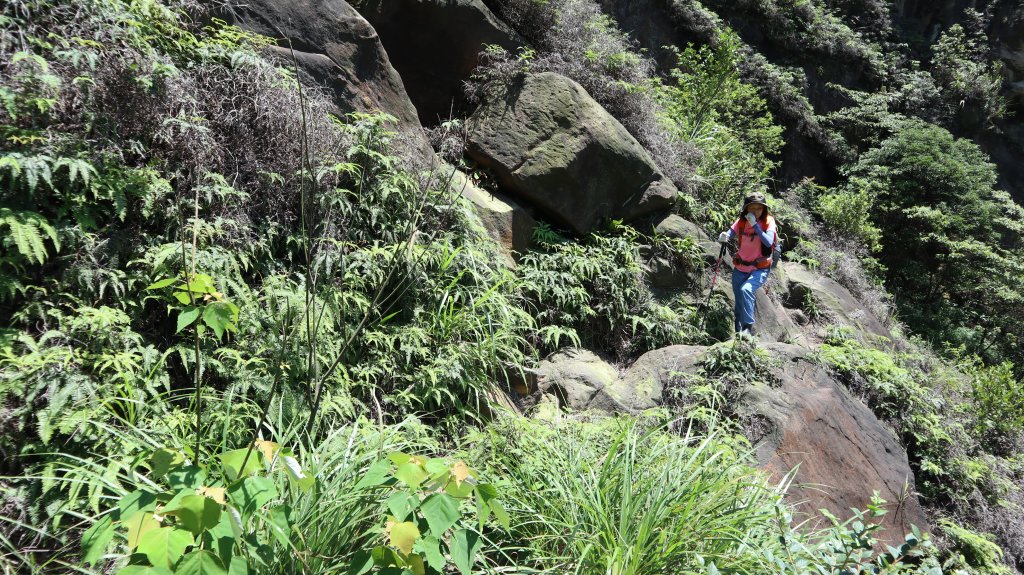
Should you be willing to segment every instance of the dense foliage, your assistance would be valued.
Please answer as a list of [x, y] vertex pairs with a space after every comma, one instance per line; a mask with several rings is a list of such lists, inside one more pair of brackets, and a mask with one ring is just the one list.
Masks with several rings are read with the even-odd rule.
[[[821, 530], [795, 522], [780, 486], [750, 467], [743, 422], [733, 408], [747, 384], [771, 382], [771, 358], [753, 346], [711, 347], [699, 369], [666, 389], [666, 412], [602, 421], [538, 409], [538, 420], [502, 416], [493, 400], [549, 353], [570, 345], [592, 349], [624, 366], [649, 350], [680, 343], [709, 343], [719, 331], [707, 322], [729, 306], [720, 297], [703, 307], [705, 254], [693, 239], [668, 238], [618, 221], [578, 242], [541, 223], [531, 249], [510, 266], [453, 187], [450, 166], [419, 172], [393, 153], [387, 115], [340, 114], [327, 95], [299, 82], [293, 63], [266, 49], [273, 41], [227, 25], [187, 3], [140, 0], [25, 0], [5, 4], [0, 15], [0, 471], [0, 571], [160, 573], [537, 573], [1001, 573], [1024, 560], [1021, 484], [1024, 406], [1019, 389], [1022, 300], [1015, 283], [1024, 211], [995, 186], [996, 170], [969, 135], [992, 129], [1007, 114], [979, 12], [920, 47], [901, 44], [888, 6], [878, 2], [672, 1], [666, 8], [699, 42], [673, 48], [662, 71], [594, 0], [494, 0], [489, 3], [533, 45], [514, 55], [488, 49], [469, 91], [532, 71], [553, 70], [575, 79], [622, 122], [682, 190], [678, 211], [715, 233], [732, 220], [739, 197], [766, 189], [795, 249], [787, 255], [833, 276], [882, 318], [891, 298], [914, 341], [869, 342], [834, 328], [815, 356], [891, 425], [910, 456], [923, 500], [935, 517], [938, 546], [915, 530], [897, 547], [875, 548], [880, 501]], [[835, 165], [833, 182], [784, 181], [788, 147], [799, 139]], [[654, 260], [686, 279], [669, 294], [650, 287]], [[815, 325], [831, 320], [808, 295], [801, 305]]]

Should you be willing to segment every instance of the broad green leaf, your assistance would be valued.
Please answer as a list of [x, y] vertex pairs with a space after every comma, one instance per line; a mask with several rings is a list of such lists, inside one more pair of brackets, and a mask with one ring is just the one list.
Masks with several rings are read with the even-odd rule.
[[224, 302], [215, 302], [207, 305], [202, 315], [202, 321], [214, 331], [218, 339], [222, 338], [225, 331], [233, 331], [235, 328], [232, 317], [232, 312], [228, 304]]
[[147, 532], [160, 527], [160, 523], [155, 520], [152, 512], [148, 511], [138, 511], [126, 519], [121, 521], [127, 530], [127, 543], [129, 548], [133, 550], [137, 547], [141, 537]]
[[412, 511], [416, 509], [419, 505], [419, 499], [415, 496], [403, 491], [397, 491], [388, 498], [386, 503], [390, 512], [394, 516], [397, 521], [404, 521]]
[[153, 479], [159, 479], [168, 473], [173, 466], [179, 465], [184, 462], [184, 456], [180, 451], [167, 448], [162, 448], [154, 451], [147, 460], [147, 462], [151, 470]]
[[290, 509], [287, 505], [279, 505], [270, 509], [268, 517], [271, 528], [271, 532], [281, 544], [287, 546], [290, 541], [291, 532]]
[[193, 304], [197, 298], [193, 297], [189, 292], [183, 291], [179, 291], [172, 294], [177, 300], [180, 304], [188, 306]]
[[185, 466], [170, 471], [167, 475], [167, 481], [169, 486], [173, 489], [196, 489], [200, 487], [205, 483], [207, 476], [205, 471], [201, 468], [194, 466]]
[[359, 550], [354, 556], [350, 565], [348, 575], [363, 575], [372, 569], [374, 565], [372, 554], [364, 550]]
[[218, 524], [204, 533], [204, 548], [215, 551], [225, 565], [230, 565], [230, 563], [237, 537], [233, 527], [230, 513], [222, 513]]
[[177, 320], [177, 327], [175, 333], [179, 333], [193, 323], [200, 316], [200, 308], [193, 306], [189, 306], [179, 313]]
[[248, 575], [249, 572], [247, 560], [243, 557], [239, 556], [235, 556], [231, 558], [228, 570], [228, 575]]
[[220, 505], [214, 500], [202, 495], [189, 495], [182, 498], [176, 506], [163, 509], [164, 515], [178, 517], [180, 524], [197, 536], [205, 530], [215, 527], [220, 520], [222, 510]]
[[83, 555], [83, 562], [88, 564], [93, 565], [102, 557], [115, 533], [115, 527], [111, 515], [107, 514], [96, 521], [83, 535], [81, 541], [81, 547]]
[[473, 484], [467, 481], [460, 484], [455, 481], [449, 481], [445, 487], [444, 492], [457, 499], [465, 499], [473, 494], [475, 487]]
[[419, 540], [413, 548], [425, 557], [428, 564], [436, 571], [443, 572], [447, 563], [440, 549], [440, 540], [432, 534], [428, 534]]
[[152, 284], [145, 288], [145, 290], [154, 290], [163, 288], [168, 286], [179, 280], [173, 277], [160, 280]]
[[379, 460], [370, 466], [366, 473], [354, 487], [357, 490], [378, 486], [386, 482], [390, 466], [386, 460]]
[[278, 491], [273, 481], [266, 477], [245, 477], [241, 482], [231, 486], [228, 490], [228, 495], [233, 505], [241, 512], [243, 520], [249, 518], [267, 503], [278, 497]]
[[453, 535], [450, 544], [451, 559], [456, 566], [463, 575], [471, 575], [472, 567], [476, 559], [476, 555], [482, 546], [482, 542], [477, 534], [468, 530], [462, 529], [456, 531]]
[[394, 474], [396, 478], [413, 488], [418, 487], [428, 478], [428, 474], [420, 465], [410, 462], [399, 465]]
[[498, 490], [493, 484], [482, 484], [475, 486], [477, 497], [486, 502], [498, 497]]
[[413, 458], [409, 455], [401, 452], [393, 452], [388, 454], [388, 459], [393, 462], [397, 466], [399, 466], [409, 462]]
[[194, 292], [206, 294], [212, 293], [215, 291], [213, 279], [209, 275], [203, 274], [196, 274], [191, 281], [186, 284], [186, 289]]
[[391, 524], [389, 521], [388, 535], [389, 541], [389, 545], [398, 549], [404, 555], [411, 553], [416, 540], [420, 537], [420, 533], [415, 523], [411, 522], [399, 522]]
[[175, 569], [175, 575], [227, 575], [227, 571], [218, 557], [213, 553], [207, 550], [198, 550], [191, 552], [184, 557]]
[[408, 570], [412, 572], [413, 575], [426, 575], [426, 570], [423, 557], [415, 553], [411, 553], [406, 559]]
[[447, 474], [450, 472], [450, 468], [447, 462], [441, 458], [429, 458], [424, 465], [425, 470], [432, 476], [443, 474]]
[[455, 524], [461, 516], [458, 500], [445, 493], [435, 493], [426, 498], [420, 506], [420, 510], [429, 525], [431, 534], [441, 538], [447, 530]]
[[137, 551], [147, 556], [152, 565], [160, 567], [172, 567], [182, 555], [187, 547], [195, 543], [194, 536], [189, 531], [175, 527], [161, 527], [149, 531], [140, 538]]
[[119, 516], [123, 518], [131, 517], [140, 511], [154, 511], [155, 509], [157, 498], [155, 494], [141, 490], [135, 490], [124, 495], [118, 502]]
[[172, 575], [172, 573], [167, 567], [156, 567], [137, 565], [128, 565], [117, 571], [115, 575]]
[[510, 517], [503, 505], [498, 499], [493, 499], [487, 503], [498, 521], [506, 530], [510, 529], [511, 522]]
[[[225, 452], [218, 456], [224, 468], [226, 474], [229, 480], [234, 481], [241, 477], [246, 477], [256, 472], [261, 467], [259, 451], [255, 449], [244, 448]], [[244, 470], [242, 467], [244, 462]]]
[[477, 516], [479, 524], [479, 528], [482, 530], [492, 510], [489, 504], [492, 500], [496, 500], [497, 494], [497, 490], [492, 484], [481, 484], [476, 486], [475, 491], [477, 497], [476, 501], [477, 507]]
[[381, 546], [377, 546], [371, 552], [371, 556], [375, 565], [379, 567], [399, 566], [404, 564], [397, 552], [389, 547]]

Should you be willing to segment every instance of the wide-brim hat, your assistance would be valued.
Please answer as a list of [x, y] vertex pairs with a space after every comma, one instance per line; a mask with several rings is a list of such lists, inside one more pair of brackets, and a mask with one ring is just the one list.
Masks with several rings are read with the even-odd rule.
[[744, 198], [743, 206], [742, 210], [746, 211], [750, 205], [755, 204], [759, 204], [763, 206], [768, 209], [765, 196], [759, 192], [755, 192], [748, 195]]

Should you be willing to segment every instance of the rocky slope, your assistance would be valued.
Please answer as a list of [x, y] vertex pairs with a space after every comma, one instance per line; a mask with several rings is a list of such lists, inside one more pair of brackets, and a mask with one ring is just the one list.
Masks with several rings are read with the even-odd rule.
[[[496, 44], [512, 50], [525, 43], [480, 0], [365, 0], [351, 5], [341, 0], [253, 1], [229, 9], [227, 15], [241, 27], [276, 38], [283, 57], [294, 60], [312, 81], [332, 93], [340, 112], [382, 110], [398, 118], [408, 154], [425, 164], [437, 162], [421, 129], [455, 114], [467, 117], [468, 156], [497, 175], [497, 195], [479, 189], [463, 175], [456, 182], [511, 261], [526, 250], [537, 219], [584, 235], [606, 218], [651, 222], [664, 235], [701, 243], [707, 263], [713, 263], [718, 248], [691, 223], [668, 212], [678, 192], [641, 145], [576, 82], [551, 72], [526, 76], [520, 84], [490, 91], [478, 106], [465, 98], [461, 85], [469, 78], [483, 44]], [[839, 284], [795, 263], [786, 263], [757, 299], [761, 343], [777, 364], [771, 382], [760, 382], [745, 389], [734, 408], [750, 426], [759, 462], [780, 478], [795, 468], [793, 496], [812, 517], [820, 507], [844, 517], [850, 507], [864, 507], [876, 489], [891, 504], [886, 526], [895, 538], [912, 524], [927, 526], [928, 520], [914, 492], [914, 475], [896, 436], [824, 369], [809, 360], [823, 336], [821, 324], [809, 320], [805, 302], [816, 301], [816, 313], [853, 328], [864, 341], [884, 347], [890, 334], [885, 324]], [[628, 413], [661, 406], [678, 379], [696, 373], [709, 347], [675, 346], [649, 352], [627, 367], [615, 366], [587, 350], [565, 350], [545, 360], [535, 371], [535, 380], [521, 390], [529, 403], [546, 402], [570, 409]], [[658, 56], [662, 45], [708, 40], [716, 23], [681, 13], [677, 3], [652, 0], [604, 3], [621, 27]], [[833, 178], [834, 154], [801, 119], [783, 114], [787, 140], [780, 179], [788, 183], [807, 177]], [[863, 55], [845, 53], [808, 75], [808, 93], [815, 110], [824, 115], [833, 104], [832, 81], [850, 88], [868, 89], [880, 83]], [[1010, 94], [1021, 94], [1022, 52], [1019, 15], [1006, 3], [998, 5], [991, 27], [1005, 57]], [[980, 137], [999, 164], [1003, 181], [1020, 195], [1020, 126], [1008, 120]], [[953, 1], [939, 4], [897, 2], [895, 16], [906, 28], [926, 36], [958, 19]], [[795, 48], [765, 33], [740, 3], [728, 11], [728, 21], [754, 47], [792, 60]], [[661, 268], [652, 259], [648, 279], [661, 290], [678, 290], [696, 279]], [[730, 290], [718, 283], [724, 297], [731, 298]]]

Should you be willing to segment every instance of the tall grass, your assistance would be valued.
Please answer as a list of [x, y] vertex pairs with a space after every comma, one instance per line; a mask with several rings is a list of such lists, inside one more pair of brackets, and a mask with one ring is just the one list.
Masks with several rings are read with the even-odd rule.
[[486, 469], [508, 481], [507, 496], [516, 515], [517, 535], [527, 541], [533, 565], [545, 571], [578, 574], [636, 575], [701, 571], [712, 562], [724, 572], [767, 573], [759, 547], [771, 541], [767, 534], [774, 530], [785, 485], [771, 485], [764, 476], [742, 464], [742, 457], [725, 438], [714, 434], [701, 438], [670, 434], [665, 426], [650, 421], [625, 419], [592, 424], [567, 422], [553, 426], [531, 421], [504, 421], [495, 426], [487, 441], [476, 446], [486, 451]]

